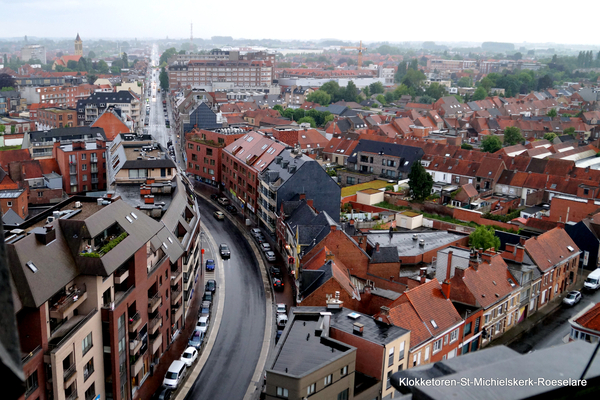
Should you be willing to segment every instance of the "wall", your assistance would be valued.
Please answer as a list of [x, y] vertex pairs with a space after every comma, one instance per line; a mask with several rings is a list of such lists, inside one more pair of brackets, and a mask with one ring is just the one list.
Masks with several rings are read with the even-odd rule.
[[550, 206], [550, 213], [549, 220], [555, 222], [579, 222], [590, 214], [597, 210], [600, 207], [593, 198], [584, 202], [561, 198], [555, 196], [552, 199]]
[[384, 201], [384, 192], [382, 191], [377, 192], [379, 193], [370, 194], [359, 192], [357, 194], [357, 199], [356, 201], [361, 204], [369, 205], [373, 205]]
[[[379, 379], [382, 377], [383, 373], [382, 369], [384, 360], [384, 349], [382, 346], [367, 340], [356, 334], [350, 333], [331, 327], [330, 330], [330, 337], [357, 348], [356, 359], [356, 370], [369, 376]], [[356, 322], [360, 322], [359, 318]]]
[[[23, 190], [19, 196], [15, 198], [4, 198], [0, 199], [0, 205], [3, 214], [7, 212], [10, 208], [11, 209], [16, 212], [21, 218], [26, 219], [28, 215], [27, 191]], [[9, 203], [11, 204], [9, 207]]]
[[63, 200], [63, 192], [62, 188], [60, 189], [36, 188], [30, 188], [30, 195], [27, 203], [34, 205], [45, 204], [51, 204], [58, 203]]

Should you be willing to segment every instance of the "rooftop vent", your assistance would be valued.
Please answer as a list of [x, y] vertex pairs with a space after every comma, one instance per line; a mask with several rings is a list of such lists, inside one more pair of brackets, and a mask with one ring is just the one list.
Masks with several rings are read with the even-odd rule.
[[418, 240], [418, 234], [413, 234], [412, 239], [414, 240]]
[[425, 245], [425, 240], [423, 239], [422, 238], [419, 242], [419, 246], [424, 247]]
[[353, 325], [353, 333], [360, 335], [362, 335], [364, 330], [364, 325], [360, 323], [356, 322]]
[[352, 312], [348, 314], [348, 317], [355, 320], [359, 318], [360, 316], [361, 315], [355, 312]]

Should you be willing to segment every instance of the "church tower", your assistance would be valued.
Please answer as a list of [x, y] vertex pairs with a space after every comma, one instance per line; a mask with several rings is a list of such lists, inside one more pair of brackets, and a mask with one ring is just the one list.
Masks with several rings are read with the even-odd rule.
[[83, 52], [82, 41], [78, 33], [76, 38], [74, 42], [75, 52], [74, 54], [77, 55], [83, 56]]

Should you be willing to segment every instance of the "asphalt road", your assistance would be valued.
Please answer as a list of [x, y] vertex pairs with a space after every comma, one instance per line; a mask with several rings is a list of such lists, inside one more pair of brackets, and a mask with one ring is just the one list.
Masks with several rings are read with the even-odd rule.
[[198, 201], [203, 219], [204, 228], [209, 230], [217, 243], [227, 243], [231, 250], [231, 259], [224, 261], [226, 288], [223, 317], [213, 349], [203, 369], [185, 399], [242, 399], [249, 385], [260, 354], [265, 325], [265, 294], [259, 267], [247, 242], [234, 225], [227, 218], [223, 221], [217, 221], [211, 216], [216, 207], [199, 197]]
[[582, 300], [574, 306], [570, 307], [563, 305], [531, 330], [523, 335], [520, 339], [510, 344], [509, 347], [516, 351], [523, 353], [559, 345], [566, 343], [562, 340], [570, 333], [570, 324], [567, 320], [592, 303], [596, 303], [600, 302], [600, 291], [591, 292], [583, 290], [582, 293]]

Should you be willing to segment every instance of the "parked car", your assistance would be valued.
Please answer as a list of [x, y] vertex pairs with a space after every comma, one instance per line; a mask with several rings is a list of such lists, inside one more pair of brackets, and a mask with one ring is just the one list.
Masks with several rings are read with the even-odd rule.
[[252, 228], [250, 232], [252, 236], [256, 238], [258, 235], [262, 236], [262, 232], [261, 232], [260, 228]]
[[269, 262], [273, 262], [276, 261], [276, 256], [274, 252], [272, 251], [266, 251], [265, 254], [265, 256]]
[[205, 267], [207, 271], [214, 271], [215, 267], [215, 263], [213, 259], [207, 259], [206, 262]]
[[229, 200], [225, 197], [222, 197], [218, 198], [217, 202], [223, 206], [226, 206], [230, 204]]
[[279, 328], [276, 333], [275, 342], [277, 344], [283, 332], [283, 330], [279, 330]]
[[202, 345], [204, 338], [204, 333], [199, 331], [194, 330], [188, 342], [188, 346], [195, 347], [193, 348], [199, 349]]
[[277, 326], [279, 328], [283, 329], [287, 323], [288, 319], [287, 315], [283, 314], [278, 314], [276, 318]]
[[211, 302], [213, 301], [213, 297], [212, 292], [208, 291], [207, 290], [204, 294], [202, 301], [207, 301]]
[[229, 259], [230, 257], [230, 251], [227, 245], [225, 244], [220, 244], [219, 246], [219, 250], [220, 254], [223, 259]]
[[213, 279], [209, 279], [211, 280], [208, 280], [205, 286], [205, 291], [209, 291], [214, 293], [216, 290], [216, 281]]
[[186, 374], [187, 366], [183, 361], [179, 360], [174, 360], [169, 367], [167, 372], [163, 381], [163, 386], [174, 389], [176, 389], [183, 380]]
[[276, 306], [276, 313], [279, 314], [286, 314], [287, 316], [287, 305], [283, 303], [278, 303]]
[[162, 387], [153, 395], [153, 400], [170, 400], [172, 396], [173, 390], [169, 388], [163, 387]]
[[269, 243], [265, 242], [260, 244], [260, 247], [263, 252], [266, 252], [271, 250], [271, 247]]
[[225, 207], [227, 211], [233, 215], [237, 215], [238, 212], [236, 207], [232, 205], [229, 205]]
[[600, 268], [597, 268], [589, 274], [584, 283], [584, 288], [588, 290], [595, 290], [599, 288], [600, 288]]
[[202, 331], [200, 332], [206, 333], [209, 323], [209, 319], [207, 316], [203, 316], [201, 317], [200, 317], [196, 325], [196, 326], [195, 330]]
[[255, 236], [255, 240], [256, 240], [258, 244], [261, 244], [265, 242], [266, 240], [262, 234]]
[[275, 290], [282, 291], [284, 288], [284, 284], [279, 278], [273, 277], [272, 280], [273, 286]]
[[210, 315], [210, 308], [212, 303], [208, 301], [203, 301], [199, 311], [199, 315], [198, 316], [199, 318], [204, 316], [209, 317]]
[[581, 299], [581, 293], [578, 291], [572, 291], [563, 299], [563, 303], [570, 306], [573, 306], [578, 303]]
[[270, 269], [270, 273], [272, 277], [276, 277], [280, 279], [281, 279], [282, 275], [281, 274], [281, 269], [277, 266], [271, 266]]
[[183, 353], [179, 359], [185, 363], [187, 367], [191, 367], [191, 366], [196, 360], [198, 356], [198, 352], [196, 348], [191, 346], [190, 345]]
[[211, 200], [217, 201], [219, 198], [218, 194], [211, 194], [210, 196]]

